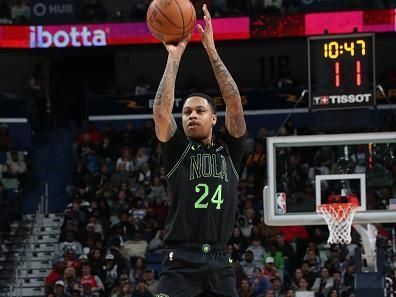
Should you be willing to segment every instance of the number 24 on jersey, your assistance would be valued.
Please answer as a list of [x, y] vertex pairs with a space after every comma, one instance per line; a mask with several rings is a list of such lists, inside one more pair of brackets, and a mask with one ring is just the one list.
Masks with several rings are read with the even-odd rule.
[[209, 203], [207, 199], [210, 194], [211, 196], [210, 202], [216, 205], [216, 209], [221, 209], [221, 205], [222, 205], [224, 201], [222, 198], [222, 184], [218, 185], [213, 194], [211, 193], [208, 185], [203, 183], [199, 183], [195, 188], [195, 192], [201, 195], [198, 198], [195, 203], [195, 208], [198, 209], [204, 209], [208, 208]]

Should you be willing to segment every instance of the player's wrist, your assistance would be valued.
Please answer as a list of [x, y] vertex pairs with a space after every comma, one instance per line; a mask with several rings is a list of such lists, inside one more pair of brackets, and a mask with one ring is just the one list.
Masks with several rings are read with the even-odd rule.
[[170, 60], [174, 62], [180, 62], [182, 56], [181, 54], [169, 53], [168, 58]]
[[217, 55], [217, 51], [216, 48], [209, 48], [211, 49], [207, 49], [207, 53], [209, 57], [213, 57], [211, 56]]

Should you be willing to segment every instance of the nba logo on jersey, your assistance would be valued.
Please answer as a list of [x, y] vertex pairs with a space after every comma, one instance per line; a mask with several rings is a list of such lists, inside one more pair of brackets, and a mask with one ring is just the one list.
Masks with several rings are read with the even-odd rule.
[[280, 214], [282, 215], [286, 213], [286, 194], [283, 192], [279, 193], [276, 193], [276, 208], [275, 212], [276, 214]]

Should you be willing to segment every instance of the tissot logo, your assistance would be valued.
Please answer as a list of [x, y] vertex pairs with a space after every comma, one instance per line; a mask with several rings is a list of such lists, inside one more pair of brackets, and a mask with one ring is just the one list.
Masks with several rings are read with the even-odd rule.
[[340, 104], [344, 104], [365, 103], [369, 103], [372, 96], [372, 94], [368, 93], [366, 94], [339, 95], [325, 96], [319, 96], [313, 97], [313, 104], [316, 105], [325, 105]]
[[54, 47], [58, 48], [71, 47], [92, 47], [105, 46], [107, 45], [106, 34], [104, 30], [99, 29], [91, 30], [85, 26], [80, 28], [71, 26], [68, 31], [64, 30], [59, 30], [52, 32], [45, 30], [43, 26], [30, 26], [30, 48], [47, 48]]

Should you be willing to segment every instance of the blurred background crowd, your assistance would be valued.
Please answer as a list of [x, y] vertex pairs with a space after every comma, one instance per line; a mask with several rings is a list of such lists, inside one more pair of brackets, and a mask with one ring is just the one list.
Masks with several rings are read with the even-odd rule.
[[[85, 131], [76, 138], [75, 147], [76, 160], [74, 173], [75, 183], [68, 188], [70, 202], [65, 211], [64, 221], [52, 272], [46, 279], [47, 296], [59, 296], [56, 291], [62, 291], [67, 296], [154, 296], [160, 270], [160, 254], [164, 247], [164, 223], [169, 205], [169, 194], [161, 157], [161, 150], [155, 137], [153, 121], [146, 121], [143, 129], [136, 129], [131, 121], [123, 130], [115, 131], [110, 123], [101, 130], [92, 123], [88, 124]], [[354, 231], [352, 243], [348, 245], [327, 245], [328, 231], [326, 226], [294, 226], [280, 227], [268, 226], [263, 222], [262, 187], [266, 180], [266, 138], [269, 133], [263, 127], [257, 134], [248, 136], [245, 142], [246, 153], [240, 174], [238, 214], [233, 233], [228, 243], [237, 279], [238, 292], [241, 297], [287, 297], [304, 296], [327, 297], [354, 297], [354, 280], [357, 263], [355, 257], [355, 248], [361, 246], [359, 237]], [[300, 206], [314, 198], [312, 171], [339, 173], [341, 167], [350, 172], [371, 172], [367, 150], [361, 147], [350, 151], [350, 164], [343, 166], [336, 148], [320, 147], [309, 153], [296, 149], [283, 152], [284, 170], [279, 172], [285, 192], [299, 195]], [[368, 203], [388, 205], [395, 183], [396, 165], [385, 156], [395, 149], [378, 149], [374, 164], [385, 172], [382, 184], [370, 185], [374, 191], [369, 193]], [[394, 279], [396, 266], [392, 240], [393, 224], [386, 225], [376, 224], [378, 231], [378, 253], [384, 256], [378, 267]], [[290, 120], [282, 135], [294, 135], [305, 132], [294, 127]]]

